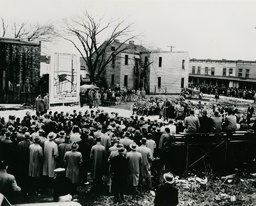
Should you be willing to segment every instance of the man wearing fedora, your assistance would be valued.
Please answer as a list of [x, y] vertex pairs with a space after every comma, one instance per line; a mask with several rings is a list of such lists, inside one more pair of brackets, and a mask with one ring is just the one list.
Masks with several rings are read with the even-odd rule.
[[89, 136], [90, 132], [91, 131], [87, 128], [82, 128], [81, 141], [78, 142], [79, 147], [78, 151], [81, 152], [83, 161], [80, 167], [80, 182], [85, 184], [89, 184], [89, 182], [87, 180], [87, 174], [89, 170], [90, 166], [89, 159], [90, 161], [90, 152], [91, 148], [94, 144], [94, 140], [92, 136]]
[[137, 188], [139, 184], [140, 173], [140, 169], [142, 161], [142, 157], [141, 153], [140, 153], [136, 151], [137, 147], [138, 146], [134, 143], [130, 145], [130, 147], [131, 151], [127, 153], [128, 165], [128, 181], [129, 185], [131, 188], [133, 194], [139, 193], [138, 192]]
[[38, 136], [37, 135], [34, 139], [34, 143], [29, 145], [29, 165], [28, 169], [29, 169], [28, 173], [30, 180], [30, 186], [34, 188], [39, 186], [40, 182], [39, 181], [40, 176], [41, 178], [42, 172], [43, 154], [43, 150], [41, 146], [40, 145], [40, 137]]
[[54, 176], [54, 170], [56, 167], [56, 161], [59, 155], [58, 148], [57, 144], [54, 141], [54, 140], [56, 137], [56, 133], [52, 132], [51, 131], [48, 135], [48, 140], [45, 141], [44, 150], [44, 158], [43, 171], [43, 175], [50, 178], [49, 180], [51, 180]]
[[65, 138], [66, 134], [64, 130], [61, 130], [57, 135], [58, 137], [54, 140], [57, 145], [59, 145], [64, 142], [65, 142]]
[[69, 135], [65, 135], [64, 142], [59, 144], [58, 146], [59, 156], [58, 161], [59, 159], [58, 163], [58, 167], [64, 167], [64, 156], [66, 152], [71, 150], [71, 144], [70, 137]]
[[102, 145], [101, 144], [101, 139], [99, 136], [96, 140], [96, 144], [91, 148], [90, 156], [91, 164], [92, 162], [91, 169], [91, 174], [93, 181], [95, 187], [96, 185], [96, 188], [100, 187], [101, 184], [102, 186], [102, 178], [105, 171], [104, 172], [104, 168], [106, 168], [107, 159], [106, 158], [106, 151], [104, 146]]
[[173, 185], [175, 181], [173, 174], [169, 172], [170, 173], [166, 173], [163, 175], [164, 183], [159, 185], [156, 190], [155, 198], [154, 201], [154, 205], [157, 206], [174, 206], [178, 205], [179, 201], [178, 200], [178, 189], [173, 186]]
[[17, 168], [18, 174], [17, 179], [19, 184], [20, 184], [24, 191], [26, 191], [27, 187], [28, 176], [29, 162], [29, 148], [32, 142], [30, 140], [31, 136], [29, 132], [26, 132], [25, 135], [25, 139], [18, 143], [17, 148]]
[[71, 151], [67, 151], [64, 156], [64, 162], [66, 166], [66, 177], [68, 177], [71, 181], [73, 186], [72, 191], [73, 189], [72, 194], [75, 194], [76, 192], [76, 186], [78, 185], [80, 176], [79, 173], [80, 166], [83, 161], [82, 160], [82, 156], [81, 152], [78, 152], [79, 145], [75, 142], [74, 141], [71, 145]]
[[124, 147], [120, 147], [119, 149], [118, 147], [118, 155], [113, 157], [110, 161], [110, 166], [111, 164], [110, 170], [112, 183], [111, 185], [111, 189], [114, 194], [115, 202], [120, 202], [124, 201], [124, 192], [126, 191], [127, 187], [127, 182], [128, 172], [127, 174], [128, 168], [128, 162], [125, 156], [126, 150]]
[[141, 169], [140, 167], [141, 172], [140, 176], [142, 187], [144, 186], [144, 182], [147, 190], [151, 188], [151, 176], [150, 163], [152, 162], [152, 158], [151, 149], [147, 147], [146, 146], [147, 139], [146, 138], [142, 138], [141, 143], [141, 145], [142, 146], [138, 147], [137, 151], [142, 154]]

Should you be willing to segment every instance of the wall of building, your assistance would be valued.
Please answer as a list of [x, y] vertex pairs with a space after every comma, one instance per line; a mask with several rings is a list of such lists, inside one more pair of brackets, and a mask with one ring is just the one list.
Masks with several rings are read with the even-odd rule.
[[[226, 76], [235, 77], [236, 75], [236, 64], [235, 62], [225, 61], [204, 60], [200, 61], [194, 60], [190, 60], [189, 73], [192, 74], [193, 67], [195, 67], [195, 74], [198, 74], [198, 67], [202, 68], [201, 69], [201, 75], [207, 75], [211, 76], [211, 68], [214, 68], [215, 72], [214, 71], [214, 76], [223, 76], [223, 68], [226, 68]], [[208, 74], [205, 73], [205, 68], [207, 67], [208, 69]], [[232, 69], [232, 74], [229, 73], [229, 70]]]
[[[239, 62], [237, 63], [237, 67], [236, 76], [239, 77], [240, 77], [239, 74], [239, 69], [242, 69], [242, 78], [245, 78], [256, 79], [256, 62]], [[249, 69], [249, 77], [246, 77], [246, 69]]]
[[0, 41], [0, 63], [1, 61], [0, 70], [0, 103], [23, 103], [27, 102], [34, 103], [34, 99], [36, 95], [38, 95], [40, 89], [38, 83], [40, 79], [40, 59], [41, 47], [40, 43], [36, 44], [31, 42], [22, 42], [18, 40], [14, 39], [13, 40], [9, 39], [5, 40], [3, 37]]
[[[150, 54], [150, 62], [153, 62], [150, 66], [150, 93], [179, 93], [181, 89], [181, 79], [184, 78], [184, 87], [188, 87], [189, 62], [189, 56], [187, 52], [155, 52]], [[162, 57], [162, 65], [160, 68], [159, 65], [159, 57]], [[161, 77], [161, 87], [159, 87], [158, 82], [159, 77]], [[183, 60], [185, 60], [184, 64], [184, 68], [182, 68], [182, 64]]]

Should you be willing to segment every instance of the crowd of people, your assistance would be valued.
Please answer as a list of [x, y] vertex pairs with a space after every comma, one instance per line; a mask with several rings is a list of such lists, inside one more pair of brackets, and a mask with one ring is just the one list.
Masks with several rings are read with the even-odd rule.
[[[32, 115], [28, 112], [21, 118], [10, 115], [8, 119], [1, 118], [0, 125], [0, 158], [1, 162], [0, 175], [0, 181], [2, 181], [1, 172], [7, 175], [7, 164], [8, 166], [8, 173], [16, 177], [17, 183], [25, 193], [35, 191], [39, 188], [51, 187], [55, 188], [54, 193], [54, 200], [58, 200], [58, 196], [67, 193], [74, 195], [77, 193], [77, 186], [82, 184], [89, 185], [88, 178], [89, 173], [92, 180], [92, 190], [96, 192], [102, 188], [104, 175], [111, 179], [110, 190], [115, 195], [115, 201], [123, 201], [124, 193], [136, 195], [142, 190], [150, 190], [153, 186], [151, 179], [151, 167], [153, 163], [166, 149], [171, 142], [170, 129], [166, 127], [163, 132], [159, 128], [165, 125], [157, 121], [146, 120], [142, 117], [134, 116], [127, 118], [121, 117], [116, 113], [108, 113], [98, 109], [96, 110], [87, 110], [84, 112], [74, 110], [73, 113], [55, 112], [50, 111], [46, 113], [36, 115]], [[13, 187], [9, 187], [5, 190], [0, 187], [0, 192], [9, 198], [12, 191]], [[54, 179], [55, 175], [61, 173], [65, 175], [59, 175]]]
[[[109, 189], [114, 195], [116, 201], [122, 202], [125, 194], [137, 194], [142, 190], [149, 190], [156, 187], [160, 181], [152, 180], [152, 175], [154, 162], [160, 159], [162, 169], [169, 171], [175, 166], [170, 163], [170, 149], [175, 140], [175, 134], [182, 132], [192, 133], [199, 132], [218, 132], [222, 131], [231, 132], [238, 130], [256, 130], [254, 115], [254, 109], [252, 105], [248, 107], [245, 114], [239, 113], [236, 105], [225, 106], [217, 104], [195, 103], [181, 99], [172, 101], [156, 98], [142, 99], [155, 108], [154, 112], [158, 113], [160, 119], [150, 120], [138, 115], [139, 109], [134, 108], [132, 117], [123, 117], [114, 112], [108, 113], [98, 109], [90, 109], [83, 112], [75, 110], [71, 113], [66, 112], [37, 112], [37, 115], [31, 115], [28, 111], [23, 118], [10, 115], [8, 119], [0, 118], [0, 160], [4, 161], [0, 169], [0, 182], [1, 180], [1, 171], [6, 174], [6, 165], [8, 165], [8, 172], [16, 177], [17, 181], [16, 190], [20, 186], [23, 191], [27, 192], [38, 189], [38, 187], [56, 187], [54, 200], [58, 200], [58, 195], [68, 193], [75, 196], [77, 190], [77, 186], [83, 184], [88, 185], [88, 174], [90, 174], [93, 191], [99, 191], [104, 183], [104, 176], [109, 178]], [[149, 115], [154, 110], [145, 107], [142, 114]], [[8, 196], [11, 191], [0, 188], [0, 192]], [[59, 177], [54, 179], [56, 173], [62, 173]]]
[[242, 88], [232, 87], [228, 87], [224, 85], [218, 85], [206, 84], [202, 83], [204, 84], [189, 84], [189, 87], [193, 89], [196, 89], [200, 91], [205, 94], [211, 94], [215, 95], [217, 93], [220, 95], [232, 97], [247, 99], [255, 99], [255, 94], [256, 94], [255, 90], [251, 89]]
[[147, 92], [143, 89], [139, 90], [135, 90], [130, 88], [124, 87], [120, 87], [118, 83], [116, 86], [112, 88], [108, 88], [104, 89], [104, 88], [99, 89], [101, 88], [88, 89], [88, 91], [84, 93], [80, 93], [80, 102], [82, 107], [84, 103], [88, 102], [89, 107], [92, 108], [98, 108], [100, 105], [105, 106], [117, 105], [122, 103], [126, 103], [132, 101], [132, 102], [136, 101], [141, 98], [145, 98]]

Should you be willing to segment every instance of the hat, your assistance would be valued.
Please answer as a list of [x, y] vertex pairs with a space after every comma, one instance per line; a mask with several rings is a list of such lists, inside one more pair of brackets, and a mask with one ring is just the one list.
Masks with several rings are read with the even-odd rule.
[[166, 172], [163, 176], [164, 179], [166, 183], [173, 184], [175, 180], [173, 174], [169, 172], [167, 174]]
[[30, 133], [29, 132], [25, 132], [24, 136], [25, 136], [26, 139], [30, 138]]
[[56, 173], [65, 172], [65, 168], [57, 168], [53, 171]]
[[73, 150], [77, 150], [79, 147], [79, 145], [75, 142], [74, 141], [71, 145], [71, 149]]
[[89, 135], [91, 131], [89, 131], [91, 130], [87, 128], [83, 128], [82, 130], [84, 134], [85, 134]]
[[28, 132], [28, 127], [24, 126], [22, 129], [22, 131], [24, 134], [27, 130]]
[[203, 110], [202, 114], [203, 112], [203, 114], [207, 114], [207, 110]]
[[130, 149], [134, 151], [136, 150], [137, 146], [135, 143], [133, 143], [129, 145]]
[[56, 133], [52, 132], [50, 132], [47, 137], [49, 138], [47, 139], [51, 139], [51, 140], [56, 138], [57, 134], [56, 136]]
[[120, 147], [119, 149], [118, 147], [118, 151], [120, 154], [124, 154], [126, 151], [126, 149], [124, 147]]
[[15, 128], [11, 125], [9, 125], [8, 128], [8, 130], [12, 132], [12, 130], [13, 132]]
[[59, 136], [64, 137], [66, 134], [64, 130], [61, 130], [58, 134]]
[[145, 143], [147, 140], [145, 137], [141, 139], [141, 143]]
[[118, 138], [116, 137], [114, 137], [110, 140], [114, 143], [119, 142]]
[[41, 141], [39, 137], [40, 136], [36, 136], [34, 139], [34, 140], [35, 143], [39, 143]]

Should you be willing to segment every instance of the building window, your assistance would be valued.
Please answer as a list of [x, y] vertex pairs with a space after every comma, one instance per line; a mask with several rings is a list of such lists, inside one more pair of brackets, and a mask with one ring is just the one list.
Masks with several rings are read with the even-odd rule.
[[243, 69], [239, 69], [238, 77], [242, 77], [243, 75]]
[[111, 46], [111, 51], [115, 51], [115, 47], [113, 46]]
[[208, 75], [208, 67], [205, 67], [205, 75]]
[[250, 70], [248, 69], [246, 69], [245, 78], [249, 78], [249, 74]]
[[181, 78], [181, 88], [184, 88], [184, 78]]
[[197, 69], [197, 74], [201, 74], [201, 67], [199, 65]]
[[232, 76], [233, 72], [233, 69], [231, 67], [229, 70], [229, 76]]
[[111, 78], [111, 84], [112, 86], [115, 85], [115, 81], [114, 77], [116, 76], [112, 75]]
[[115, 68], [115, 64], [116, 58], [115, 54], [112, 54], [112, 68]]
[[128, 87], [128, 75], [124, 75], [124, 87]]
[[215, 68], [213, 67], [211, 67], [211, 75], [214, 76], [215, 74]]
[[223, 76], [226, 76], [226, 68], [223, 68]]
[[147, 66], [148, 64], [148, 58], [149, 57], [145, 56], [144, 65]]
[[162, 67], [162, 57], [159, 57], [159, 67]]
[[158, 88], [161, 88], [161, 77], [158, 77]]
[[125, 65], [128, 65], [128, 55], [125, 55]]
[[85, 66], [81, 66], [81, 70], [86, 70]]
[[185, 60], [182, 60], [182, 69], [185, 69]]
[[195, 66], [192, 66], [192, 74], [195, 74]]

